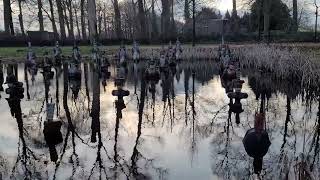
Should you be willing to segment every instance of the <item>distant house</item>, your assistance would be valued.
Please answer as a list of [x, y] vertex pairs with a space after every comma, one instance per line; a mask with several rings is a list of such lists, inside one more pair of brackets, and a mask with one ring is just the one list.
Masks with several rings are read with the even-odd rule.
[[[224, 27], [223, 25], [222, 27], [222, 16], [220, 13], [216, 14], [213, 9], [208, 8], [204, 8], [197, 14], [196, 19], [195, 25], [196, 31], [196, 35], [199, 36], [213, 36], [220, 35], [222, 31], [225, 33], [225, 34], [230, 32], [230, 28], [229, 21], [225, 20], [224, 23]], [[192, 32], [193, 24], [192, 19], [191, 19], [185, 24], [184, 29], [184, 33], [188, 33]]]
[[54, 33], [53, 32], [43, 31], [27, 31], [27, 33], [28, 37], [31, 42], [39, 42], [54, 41], [55, 39]]

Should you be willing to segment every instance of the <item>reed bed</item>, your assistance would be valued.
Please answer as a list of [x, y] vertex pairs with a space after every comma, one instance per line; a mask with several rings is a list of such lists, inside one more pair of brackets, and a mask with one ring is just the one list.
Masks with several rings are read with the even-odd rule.
[[[218, 57], [218, 49], [215, 47], [193, 47], [195, 48], [189, 47], [183, 47], [183, 51], [181, 55], [181, 59], [184, 60], [201, 59], [216, 60]], [[151, 48], [143, 47], [144, 48], [140, 48], [140, 58], [145, 59], [149, 59], [152, 57], [157, 59], [160, 58], [160, 51], [163, 49], [160, 47], [155, 47]], [[127, 55], [130, 60], [132, 57], [131, 48], [129, 49], [127, 49]], [[117, 52], [118, 51], [114, 52], [115, 51], [112, 52], [113, 56], [116, 56]], [[167, 47], [165, 47], [165, 50], [167, 50]]]
[[233, 53], [236, 58], [239, 58], [242, 68], [252, 68], [257, 69], [264, 72], [270, 72], [274, 74], [277, 79], [282, 80], [287, 80], [296, 81], [300, 82], [302, 86], [317, 86], [319, 89], [320, 67], [320, 62], [317, 58], [315, 53], [306, 53], [302, 52], [299, 48], [295, 47], [281, 47], [261, 45], [257, 45], [255, 46], [247, 47], [243, 47], [235, 49]]

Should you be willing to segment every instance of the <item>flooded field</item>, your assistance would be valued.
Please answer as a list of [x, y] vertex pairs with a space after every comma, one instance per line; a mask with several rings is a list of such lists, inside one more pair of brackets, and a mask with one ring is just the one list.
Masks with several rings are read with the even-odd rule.
[[[247, 153], [243, 144], [244, 135], [254, 126], [255, 114], [261, 112], [266, 114], [265, 128], [271, 143], [270, 147], [264, 149], [268, 152], [263, 157], [261, 175], [263, 179], [290, 179], [308, 177], [316, 179], [320, 174], [319, 152], [320, 148], [320, 100], [294, 81], [275, 80], [271, 74], [245, 69], [243, 69], [240, 78], [245, 81], [241, 91], [248, 94], [247, 98], [235, 102], [227, 96], [228, 84], [219, 77], [219, 64], [209, 61], [178, 63], [176, 67], [161, 73], [159, 80], [145, 79], [145, 63], [127, 65], [124, 84], [121, 89], [130, 91], [128, 96], [114, 92], [118, 89], [115, 81], [116, 69], [113, 65], [107, 70], [111, 73], [99, 73], [94, 64], [84, 63], [80, 64], [81, 74], [79, 79], [70, 79], [67, 64], [52, 68], [49, 76], [40, 68], [35, 72], [25, 68], [25, 64], [1, 64], [0, 80], [3, 88], [0, 94], [0, 114], [1, 118], [0, 135], [0, 178], [7, 179], [70, 179], [144, 179], [250, 179], [255, 177], [254, 172], [259, 166]], [[8, 87], [4, 83], [8, 72], [13, 72], [20, 82], [23, 82], [23, 97], [17, 94], [9, 95], [3, 91]], [[58, 122], [49, 129], [48, 112], [50, 108], [54, 108], [53, 121]]]

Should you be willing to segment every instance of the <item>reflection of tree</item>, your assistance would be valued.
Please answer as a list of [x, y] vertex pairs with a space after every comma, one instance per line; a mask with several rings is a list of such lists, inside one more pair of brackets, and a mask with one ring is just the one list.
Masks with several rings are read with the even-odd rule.
[[[319, 166], [319, 162], [320, 142], [320, 97], [318, 100], [318, 106], [317, 121], [315, 127], [314, 134], [313, 136], [311, 145], [309, 151], [309, 155], [313, 149], [313, 156], [311, 160], [310, 170], [313, 171], [314, 169], [315, 164], [318, 164]], [[318, 156], [318, 160], [317, 158]]]
[[63, 98], [63, 105], [68, 125], [67, 127], [67, 131], [65, 136], [64, 141], [62, 152], [60, 156], [60, 161], [57, 162], [55, 170], [54, 179], [56, 178], [56, 174], [60, 166], [62, 160], [65, 154], [68, 144], [70, 135], [71, 135], [72, 149], [72, 153], [70, 157], [69, 156], [69, 161], [72, 165], [72, 172], [71, 179], [75, 175], [77, 168], [80, 166], [79, 157], [76, 151], [76, 146], [75, 137], [79, 138], [84, 144], [84, 140], [78, 135], [72, 122], [71, 115], [68, 105], [68, 65], [65, 63], [63, 66], [64, 75], [64, 79]]
[[95, 163], [94, 163], [92, 168], [91, 169], [90, 174], [88, 179], [91, 179], [94, 174], [94, 170], [98, 167], [98, 172], [99, 179], [101, 179], [103, 175], [108, 179], [107, 173], [101, 153], [102, 148], [107, 153], [106, 149], [103, 144], [102, 139], [100, 125], [100, 93], [99, 76], [99, 72], [100, 71], [95, 68], [94, 67], [93, 73], [93, 77], [92, 84], [93, 92], [92, 105], [91, 112], [92, 122], [91, 127], [92, 133], [91, 138], [91, 142], [95, 143], [96, 141], [96, 137], [98, 136], [97, 154], [96, 157]]
[[283, 142], [281, 146], [281, 151], [283, 151], [283, 149], [287, 141], [288, 129], [288, 123], [290, 122], [291, 110], [291, 101], [289, 97], [287, 95], [286, 113], [287, 111], [286, 116], [284, 129]]
[[163, 114], [163, 118], [167, 117], [166, 116], [166, 112], [169, 108], [169, 115], [171, 131], [172, 131], [175, 116], [174, 107], [175, 96], [174, 89], [174, 75], [172, 71], [170, 71], [166, 73], [162, 73], [161, 76], [162, 96], [162, 100], [164, 104]]
[[59, 92], [59, 78], [61, 74], [61, 68], [56, 66], [55, 68], [56, 76], [56, 96], [55, 94], [56, 98], [56, 111], [58, 117], [60, 113], [60, 107]]
[[88, 104], [88, 107], [90, 107], [90, 98], [88, 84], [88, 75], [89, 73], [88, 68], [88, 64], [86, 63], [84, 63], [84, 71], [85, 83], [85, 87]]
[[[17, 159], [13, 167], [11, 174], [11, 178], [16, 178], [18, 179], [23, 177], [26, 179], [32, 179], [36, 178], [39, 174], [40, 172], [37, 172], [37, 164], [38, 159], [34, 153], [28, 146], [24, 136], [27, 134], [24, 128], [21, 106], [21, 101], [20, 99], [24, 97], [20, 95], [24, 93], [18, 90], [20, 86], [16, 84], [21, 83], [6, 79], [10, 83], [14, 82], [12, 87], [8, 86], [10, 87], [5, 92], [10, 91], [9, 96], [9, 98], [5, 98], [8, 102], [11, 113], [11, 114], [16, 120], [19, 134], [18, 151]], [[8, 68], [7, 73], [8, 71], [8, 76], [13, 76], [14, 78], [13, 79], [17, 78], [17, 70], [14, 71], [16, 75], [13, 75], [13, 70], [14, 66], [9, 65]], [[23, 175], [20, 174], [22, 168]]]
[[[35, 171], [35, 167], [34, 167], [37, 162], [33, 162], [31, 161], [36, 161], [38, 160], [33, 151], [28, 147], [24, 137], [24, 131], [22, 115], [21, 109], [20, 100], [15, 98], [9, 98], [8, 101], [12, 115], [16, 118], [17, 124], [18, 125], [19, 137], [20, 139], [18, 145], [18, 156], [14, 166], [12, 170], [12, 174], [11, 177], [16, 177], [15, 173], [19, 168], [23, 168], [24, 176], [24, 177], [28, 179], [32, 179], [36, 176], [36, 172], [31, 171]], [[22, 167], [18, 167], [21, 162], [20, 166]]]
[[189, 96], [189, 83], [190, 73], [191, 75], [190, 69], [185, 69], [184, 74], [184, 81], [185, 97], [185, 124], [188, 125], [188, 112], [187, 108]]
[[140, 97], [140, 102], [138, 108], [138, 120], [137, 135], [131, 158], [130, 176], [132, 175], [134, 179], [147, 179], [151, 178], [149, 177], [144, 173], [140, 171], [137, 163], [139, 159], [143, 160], [146, 163], [144, 167], [148, 170], [148, 166], [150, 166], [154, 169], [155, 169], [158, 174], [159, 172], [159, 177], [163, 177], [167, 174], [167, 170], [160, 167], [156, 167], [153, 163], [153, 159], [150, 159], [144, 156], [139, 152], [138, 147], [140, 143], [141, 133], [142, 133], [143, 113], [145, 104], [146, 90], [146, 83], [143, 79], [141, 82]]
[[[27, 65], [25, 65], [24, 71], [25, 81], [26, 87], [27, 99], [30, 100], [29, 85], [28, 73], [27, 69]], [[2, 67], [1, 68], [2, 70]]]

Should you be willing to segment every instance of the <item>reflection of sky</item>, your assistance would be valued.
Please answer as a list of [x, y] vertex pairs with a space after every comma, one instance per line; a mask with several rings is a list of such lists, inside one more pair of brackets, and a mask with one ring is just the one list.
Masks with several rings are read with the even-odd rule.
[[[175, 93], [174, 104], [174, 120], [169, 119], [173, 116], [173, 111], [171, 107], [171, 114], [167, 104], [162, 101], [162, 92], [161, 81], [156, 85], [155, 120], [153, 124], [152, 120], [153, 106], [150, 92], [148, 91], [144, 107], [141, 135], [137, 147], [142, 156], [148, 159], [154, 159], [151, 166], [144, 168], [146, 164], [142, 157], [138, 161], [139, 171], [148, 174], [156, 179], [157, 175], [155, 168], [167, 169], [167, 179], [211, 179], [227, 177], [228, 172], [237, 179], [247, 177], [250, 169], [252, 160], [246, 155], [241, 141], [246, 131], [253, 126], [253, 115], [259, 106], [259, 102], [255, 100], [255, 96], [248, 84], [248, 79], [244, 77], [245, 83], [242, 91], [249, 93], [248, 100], [242, 100], [244, 111], [241, 115], [241, 124], [236, 126], [234, 116], [232, 116], [232, 124], [229, 136], [230, 144], [226, 143], [228, 138], [225, 131], [228, 107], [222, 109], [229, 101], [221, 84], [220, 79], [217, 75], [203, 86], [199, 82], [195, 82], [195, 117], [193, 129], [192, 110], [190, 104], [192, 100], [192, 75], [189, 80], [189, 97], [186, 108], [188, 115], [185, 114], [184, 72], [181, 72], [179, 83], [174, 77], [174, 87]], [[33, 149], [42, 161], [49, 159], [48, 149], [46, 148], [40, 125], [36, 120], [44, 99], [44, 88], [42, 75], [39, 71], [33, 86], [29, 81], [30, 87], [31, 101], [26, 101], [26, 96], [22, 101], [21, 105], [24, 116], [24, 124], [30, 138], [26, 138], [28, 146]], [[127, 82], [125, 89], [130, 90], [130, 96], [124, 99], [127, 107], [123, 111], [123, 117], [120, 121], [117, 149], [119, 156], [123, 157], [122, 163], [131, 165], [131, 158], [135, 144], [138, 128], [138, 114], [137, 106], [140, 93], [141, 81], [137, 85], [137, 95], [134, 94], [134, 82]], [[264, 160], [264, 166], [267, 172], [276, 172], [280, 154], [280, 147], [283, 142], [284, 123], [286, 114], [286, 97], [283, 93], [273, 94], [269, 102], [267, 114], [267, 128], [272, 144]], [[312, 106], [311, 111], [305, 114], [305, 108], [299, 97], [292, 103], [292, 121], [289, 125], [287, 143], [284, 147], [288, 160], [293, 161], [298, 154], [303, 151], [303, 133], [307, 132], [306, 145], [306, 152], [310, 146], [311, 138], [316, 112], [316, 105]], [[112, 78], [107, 83], [106, 91], [101, 87], [100, 103], [101, 107], [100, 115], [102, 139], [109, 156], [114, 157], [114, 142], [116, 113], [114, 104], [115, 98], [110, 93], [115, 89]], [[17, 151], [18, 136], [16, 120], [11, 117], [7, 102], [3, 98], [8, 96], [1, 92], [2, 98], [0, 102], [1, 115], [0, 148], [1, 156], [13, 159], [10, 165], [14, 161]], [[72, 119], [78, 133], [86, 142], [90, 141], [91, 126], [91, 119], [87, 110], [87, 101], [85, 89], [84, 74], [82, 77], [81, 90], [77, 101], [73, 102], [71, 98], [71, 92], [69, 88], [68, 103]], [[78, 169], [75, 177], [88, 177], [97, 155], [97, 148], [95, 144], [84, 145], [76, 136], [76, 151], [79, 156], [79, 160], [84, 172]], [[68, 158], [72, 153], [72, 144], [69, 138], [66, 152], [57, 175], [57, 179], [64, 179], [72, 175], [72, 168]], [[67, 124], [62, 103], [63, 91], [63, 75], [59, 78], [60, 114], [64, 124], [61, 130], [65, 136]], [[55, 79], [52, 79], [50, 89], [50, 96], [55, 102], [56, 85]], [[102, 150], [103, 161], [106, 167], [113, 167], [114, 165], [106, 156]], [[50, 162], [46, 167], [50, 178], [54, 172], [54, 165]], [[24, 82], [23, 66], [19, 65], [19, 80]], [[88, 83], [92, 101], [92, 74], [90, 73]], [[229, 159], [221, 165], [226, 151]], [[57, 146], [58, 154], [63, 149], [63, 143]], [[213, 126], [210, 125], [212, 119], [218, 111], [220, 111], [213, 122]], [[129, 68], [129, 76], [133, 77], [132, 72]], [[303, 117], [307, 120], [304, 128]], [[45, 114], [41, 113], [40, 117], [45, 118]], [[34, 145], [35, 141], [43, 145]], [[271, 180], [274, 177], [270, 173]]]

